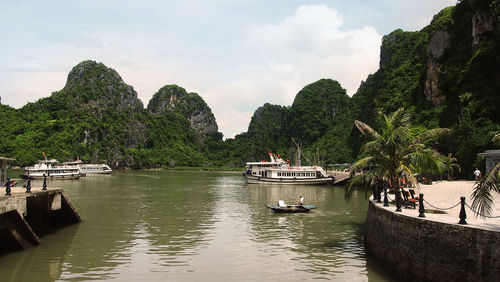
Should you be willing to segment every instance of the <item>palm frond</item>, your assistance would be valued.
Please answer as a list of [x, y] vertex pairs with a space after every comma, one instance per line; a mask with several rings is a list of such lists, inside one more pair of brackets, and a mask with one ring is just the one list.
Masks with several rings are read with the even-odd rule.
[[344, 193], [345, 199], [350, 199], [352, 195], [354, 187], [355, 187], [365, 183], [365, 178], [363, 174], [358, 174], [351, 178], [351, 179], [348, 185], [345, 186], [345, 195]]
[[391, 124], [400, 124], [404, 119], [408, 118], [404, 108], [402, 107], [401, 107], [390, 115], [389, 120]]
[[415, 143], [420, 143], [432, 138], [441, 137], [450, 133], [450, 129], [446, 128], [434, 128], [436, 129], [431, 129], [424, 132], [415, 137], [414, 140]]
[[429, 149], [425, 149], [413, 152], [412, 152], [402, 158], [404, 163], [412, 166], [420, 172], [430, 172], [432, 171], [440, 174], [446, 167], [444, 163], [441, 158], [436, 157], [433, 151]]
[[488, 173], [483, 178], [479, 183], [474, 186], [474, 190], [471, 196], [473, 200], [471, 207], [477, 212], [479, 216], [486, 216], [490, 215], [493, 205], [493, 199], [492, 192], [500, 193], [500, 163], [496, 163], [498, 164]]
[[358, 129], [363, 135], [367, 134], [376, 139], [379, 135], [374, 129], [365, 123], [358, 120], [354, 120], [355, 124]]
[[409, 180], [413, 187], [417, 188], [417, 191], [420, 187], [419, 184], [417, 180], [413, 174], [412, 169], [404, 165], [402, 165], [396, 170], [398, 174], [402, 175], [408, 180]]
[[456, 158], [452, 157], [452, 155], [453, 154], [449, 153], [448, 156], [440, 156], [440, 158], [443, 163], [445, 167], [443, 172], [446, 173], [452, 174], [456, 171], [461, 172], [461, 167], [458, 165], [457, 160]]
[[500, 142], [500, 133], [499, 133], [495, 134], [495, 135], [492, 139], [493, 142]]
[[359, 160], [351, 167], [350, 174], [351, 177], [355, 175], [355, 173], [359, 172], [364, 169], [365, 169], [370, 166], [370, 163], [376, 158], [372, 156], [370, 156]]
[[378, 138], [377, 140], [370, 141], [364, 144], [361, 148], [362, 151], [365, 152], [376, 152], [380, 150], [380, 142], [378, 142]]
[[473, 200], [471, 207], [477, 213], [475, 214], [481, 217], [486, 216], [490, 216], [493, 204], [493, 198], [490, 187], [489, 187], [484, 183], [480, 182], [475, 184], [473, 192], [471, 196]]

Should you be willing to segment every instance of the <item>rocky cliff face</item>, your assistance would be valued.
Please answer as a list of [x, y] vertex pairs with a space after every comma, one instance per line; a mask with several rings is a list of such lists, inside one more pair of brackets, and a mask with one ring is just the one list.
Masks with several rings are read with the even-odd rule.
[[439, 59], [445, 50], [449, 45], [449, 36], [448, 32], [445, 28], [441, 28], [432, 33], [430, 37], [430, 41], [426, 51], [427, 57], [427, 74], [424, 86], [424, 93], [427, 100], [431, 101], [435, 105], [439, 105], [444, 101], [445, 97], [441, 96], [440, 94], [438, 82], [438, 77], [440, 73], [440, 66]]
[[80, 63], [73, 68], [69, 74], [65, 87], [60, 92], [59, 96], [63, 95], [69, 106], [94, 113], [96, 117], [101, 118], [105, 109], [110, 108], [116, 109], [120, 113], [130, 114], [144, 109], [142, 101], [138, 99], [137, 94], [133, 87], [124, 83], [119, 74], [114, 70], [105, 66], [104, 64], [89, 60]]
[[473, 48], [476, 49], [483, 40], [491, 38], [494, 28], [494, 22], [495, 22], [494, 18], [489, 11], [485, 10], [477, 10], [474, 14], [472, 20], [472, 30], [473, 44]]
[[469, 0], [470, 4], [473, 10], [472, 23], [472, 27], [473, 49], [476, 50], [481, 42], [488, 40], [493, 38], [496, 24], [496, 19], [495, 14], [499, 12], [497, 7], [500, 5], [498, 1], [471, 0]]
[[199, 143], [203, 144], [206, 137], [210, 134], [218, 131], [216, 120], [211, 110], [202, 98], [196, 93], [187, 93], [185, 89], [176, 85], [168, 85], [161, 88], [158, 92], [154, 94], [147, 107], [148, 112], [154, 115], [161, 115], [167, 111], [179, 113], [190, 121], [191, 127], [194, 131]]
[[400, 34], [401, 30], [397, 30], [387, 35], [383, 36], [380, 54], [379, 68], [382, 68], [391, 58], [393, 54], [393, 52], [396, 47], [397, 43], [399, 39], [398, 35]]
[[125, 156], [123, 149], [135, 148], [146, 140], [147, 126], [135, 116], [144, 110], [142, 101], [138, 99], [137, 94], [133, 87], [125, 83], [117, 72], [101, 63], [88, 60], [80, 63], [73, 68], [68, 75], [66, 83], [63, 89], [55, 93], [50, 97], [52, 105], [62, 105], [74, 118], [74, 126], [79, 128], [79, 140], [89, 152], [91, 162], [105, 161], [114, 167], [132, 166]]
[[[458, 16], [456, 9], [448, 8], [444, 9], [434, 17], [429, 29], [431, 30], [426, 55], [427, 74], [424, 86], [424, 92], [426, 99], [430, 101], [435, 105], [442, 105], [446, 98], [440, 93], [439, 84], [439, 76], [441, 75], [442, 63], [441, 57], [445, 51], [450, 45], [451, 37], [450, 30], [454, 31], [455, 40], [453, 48], [467, 50], [467, 52], [477, 52], [481, 43], [495, 40], [496, 24], [497, 13], [500, 12], [500, 2], [496, 1], [482, 0], [470, 0], [465, 3], [467, 7], [462, 6], [461, 16]], [[467, 40], [456, 41], [456, 37], [467, 38]], [[464, 9], [471, 9], [464, 13]], [[450, 53], [455, 52], [450, 50]], [[462, 46], [457, 45], [462, 44]]]

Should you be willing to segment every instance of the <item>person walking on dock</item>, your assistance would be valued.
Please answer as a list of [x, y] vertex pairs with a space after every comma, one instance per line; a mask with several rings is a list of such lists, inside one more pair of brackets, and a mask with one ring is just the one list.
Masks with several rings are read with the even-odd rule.
[[481, 178], [481, 172], [477, 167], [476, 169], [473, 174], [474, 174], [475, 180], [476, 185], [480, 180]]

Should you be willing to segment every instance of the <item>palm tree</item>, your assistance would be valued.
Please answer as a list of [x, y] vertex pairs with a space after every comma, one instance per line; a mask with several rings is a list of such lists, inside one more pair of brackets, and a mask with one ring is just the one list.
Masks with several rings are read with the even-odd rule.
[[[352, 188], [357, 184], [364, 182], [368, 185], [372, 183], [376, 178], [380, 179], [385, 178], [389, 180], [393, 186], [397, 186], [399, 177], [403, 176], [416, 187], [419, 186], [413, 173], [418, 173], [426, 171], [431, 171], [440, 173], [445, 167], [441, 157], [434, 153], [432, 149], [426, 147], [423, 143], [427, 140], [441, 136], [449, 132], [449, 130], [444, 128], [438, 128], [426, 131], [415, 136], [411, 130], [410, 114], [404, 108], [400, 108], [389, 116], [383, 115], [381, 117], [380, 133], [376, 131], [368, 125], [356, 119], [355, 124], [362, 134], [369, 136], [372, 140], [364, 144], [362, 148], [362, 155], [366, 156], [355, 163], [352, 168], [351, 172], [352, 180], [347, 187], [347, 198], [352, 192]], [[360, 174], [355, 173], [364, 171]]]
[[460, 166], [457, 163], [457, 159], [451, 155], [453, 154], [451, 153], [449, 153], [447, 157], [443, 156], [442, 159], [443, 164], [444, 162], [444, 168], [443, 173], [446, 173], [447, 177], [447, 180], [452, 180], [452, 177], [456, 171], [460, 172], [461, 170]]
[[[490, 215], [493, 205], [493, 199], [492, 192], [500, 193], [500, 162], [495, 165], [496, 166], [484, 176], [479, 183], [475, 184], [474, 190], [471, 196], [473, 200], [472, 207], [476, 212], [481, 217]], [[500, 142], [500, 133], [497, 133], [492, 140], [494, 142]]]

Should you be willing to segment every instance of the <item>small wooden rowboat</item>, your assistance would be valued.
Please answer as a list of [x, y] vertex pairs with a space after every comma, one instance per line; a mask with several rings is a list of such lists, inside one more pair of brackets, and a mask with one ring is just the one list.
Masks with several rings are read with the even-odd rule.
[[266, 207], [277, 213], [299, 213], [308, 212], [312, 209], [316, 208], [316, 206], [312, 205], [286, 205], [270, 204], [266, 204]]

